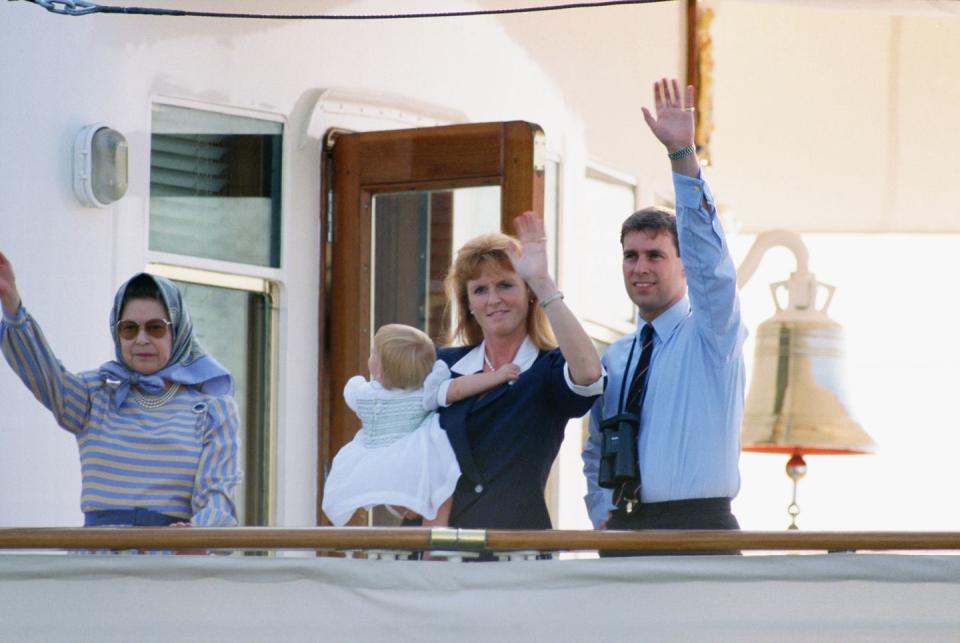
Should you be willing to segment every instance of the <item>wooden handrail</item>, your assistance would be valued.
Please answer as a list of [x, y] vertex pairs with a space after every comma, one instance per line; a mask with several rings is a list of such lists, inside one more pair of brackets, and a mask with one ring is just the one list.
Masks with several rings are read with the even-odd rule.
[[915, 532], [881, 531], [844, 532], [762, 531], [615, 531], [533, 530], [463, 530], [444, 528], [279, 528], [267, 527], [174, 529], [159, 527], [143, 528], [0, 528], [0, 549], [169, 549], [173, 550], [214, 549], [284, 550], [289, 549], [327, 550], [390, 550], [411, 551], [428, 549], [510, 551], [578, 551], [683, 552], [768, 551], [819, 551], [960, 550], [960, 532]]

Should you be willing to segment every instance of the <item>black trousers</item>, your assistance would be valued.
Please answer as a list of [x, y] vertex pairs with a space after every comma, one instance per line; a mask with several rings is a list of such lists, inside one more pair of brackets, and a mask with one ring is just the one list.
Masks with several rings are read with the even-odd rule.
[[[699, 498], [693, 499], [652, 503], [644, 503], [634, 506], [632, 512], [627, 513], [625, 506], [619, 507], [611, 513], [606, 526], [609, 530], [739, 530], [739, 524], [731, 509], [730, 498]], [[690, 551], [660, 552], [633, 552], [612, 551], [599, 553], [601, 557], [639, 556], [660, 555], [700, 555]], [[722, 554], [739, 554], [738, 550], [728, 552], [715, 552]]]

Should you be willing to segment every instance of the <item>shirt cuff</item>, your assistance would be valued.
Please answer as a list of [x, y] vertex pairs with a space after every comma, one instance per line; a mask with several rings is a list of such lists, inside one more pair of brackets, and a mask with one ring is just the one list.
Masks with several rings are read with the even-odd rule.
[[445, 408], [451, 406], [447, 399], [447, 395], [450, 384], [452, 380], [448, 379], [441, 383], [437, 392], [437, 408]]
[[700, 209], [701, 203], [701, 199], [705, 199], [708, 205], [710, 210], [715, 210], [715, 205], [713, 196], [709, 186], [701, 175], [697, 177], [690, 177], [685, 175], [674, 173], [673, 178], [676, 197], [676, 204], [678, 210], [682, 208], [693, 209]]
[[599, 378], [594, 382], [588, 385], [578, 385], [573, 382], [570, 375], [568, 363], [564, 363], [563, 374], [568, 388], [577, 395], [585, 397], [592, 397], [602, 394], [604, 389], [604, 381], [606, 376], [606, 372], [601, 363], [601, 373]]
[[238, 522], [235, 517], [226, 512], [213, 507], [205, 507], [191, 517], [189, 521], [182, 522], [188, 522], [195, 527], [233, 527], [238, 526]]
[[25, 308], [22, 302], [21, 302], [17, 311], [13, 316], [8, 316], [4, 310], [2, 313], [2, 318], [4, 322], [13, 325], [22, 325], [26, 320], [27, 316]]
[[612, 503], [612, 492], [607, 492], [602, 494], [604, 501], [596, 504], [590, 508], [589, 513], [591, 521], [595, 529], [600, 529], [602, 524], [608, 520], [610, 512], [617, 508]]

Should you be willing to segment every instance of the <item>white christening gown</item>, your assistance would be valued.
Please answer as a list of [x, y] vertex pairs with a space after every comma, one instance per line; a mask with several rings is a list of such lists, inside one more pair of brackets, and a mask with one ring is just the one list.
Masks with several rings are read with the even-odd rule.
[[438, 392], [442, 384], [450, 378], [449, 368], [441, 361], [437, 361], [421, 388], [413, 390], [386, 389], [378, 381], [368, 381], [359, 375], [350, 379], [343, 390], [346, 404], [362, 419], [362, 429], [336, 455], [324, 486], [323, 511], [335, 526], [345, 525], [357, 509], [383, 505], [405, 507], [429, 519], [435, 518], [440, 505], [452, 495], [461, 472], [456, 457], [436, 413]]

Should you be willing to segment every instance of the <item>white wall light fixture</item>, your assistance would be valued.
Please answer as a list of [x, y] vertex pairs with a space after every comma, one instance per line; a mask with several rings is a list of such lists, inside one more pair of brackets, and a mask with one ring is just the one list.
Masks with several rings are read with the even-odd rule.
[[73, 165], [73, 186], [75, 195], [84, 206], [103, 208], [123, 197], [126, 192], [128, 184], [128, 147], [126, 138], [123, 134], [101, 123], [96, 123], [82, 128], [75, 139]]

